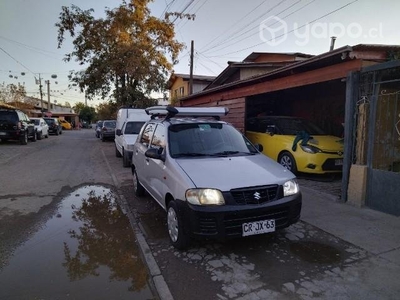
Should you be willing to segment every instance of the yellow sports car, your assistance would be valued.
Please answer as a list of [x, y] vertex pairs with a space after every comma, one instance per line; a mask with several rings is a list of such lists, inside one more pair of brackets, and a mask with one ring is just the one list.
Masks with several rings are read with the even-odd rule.
[[250, 118], [246, 121], [246, 136], [253, 144], [262, 144], [264, 154], [276, 161], [294, 173], [299, 172], [319, 174], [341, 172], [343, 163], [343, 153], [344, 147], [342, 138], [324, 134], [323, 131], [310, 121], [301, 118], [293, 117], [271, 116]]
[[62, 129], [66, 130], [70, 130], [72, 129], [72, 125], [67, 121], [62, 119], [59, 119], [59, 122], [62, 127]]

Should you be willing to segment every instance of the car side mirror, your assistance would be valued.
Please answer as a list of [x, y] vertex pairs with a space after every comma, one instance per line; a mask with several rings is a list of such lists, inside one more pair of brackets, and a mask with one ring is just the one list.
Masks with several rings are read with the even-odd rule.
[[116, 135], [119, 136], [123, 135], [122, 134], [121, 129], [117, 129], [116, 131]]
[[263, 150], [263, 148], [262, 144], [256, 144], [254, 145], [256, 149], [260, 152], [264, 151]]
[[145, 152], [145, 156], [149, 158], [165, 161], [165, 155], [162, 153], [164, 153], [163, 148], [158, 148], [160, 149], [154, 148], [150, 148]]

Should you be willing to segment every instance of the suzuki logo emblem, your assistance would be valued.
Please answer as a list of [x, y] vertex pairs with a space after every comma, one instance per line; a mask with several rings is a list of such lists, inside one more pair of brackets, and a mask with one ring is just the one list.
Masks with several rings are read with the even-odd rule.
[[261, 197], [260, 193], [259, 192], [255, 192], [253, 195], [255, 199], [259, 200]]

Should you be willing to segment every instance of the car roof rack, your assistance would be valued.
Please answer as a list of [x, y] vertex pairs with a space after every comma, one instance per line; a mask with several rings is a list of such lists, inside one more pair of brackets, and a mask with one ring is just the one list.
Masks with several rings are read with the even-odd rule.
[[166, 120], [176, 116], [197, 117], [212, 117], [216, 119], [216, 120], [220, 120], [220, 117], [228, 114], [229, 110], [227, 107], [175, 107], [167, 105], [169, 106], [155, 106], [144, 109], [148, 115], [151, 115], [151, 120], [157, 117], [164, 116]]

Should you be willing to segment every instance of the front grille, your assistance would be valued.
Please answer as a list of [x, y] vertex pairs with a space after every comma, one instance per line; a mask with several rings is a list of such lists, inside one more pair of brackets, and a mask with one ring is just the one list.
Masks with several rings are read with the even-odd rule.
[[269, 186], [264, 186], [248, 188], [240, 189], [235, 189], [230, 191], [232, 197], [236, 203], [240, 205], [253, 204], [260, 204], [272, 201], [277, 199], [278, 189], [278, 185], [271, 185]]
[[217, 227], [217, 221], [215, 217], [209, 217], [201, 215], [198, 218], [198, 220], [199, 230], [202, 235], [213, 235], [217, 233], [218, 232]]
[[338, 171], [342, 170], [343, 165], [335, 165], [335, 162], [336, 160], [332, 158], [330, 158], [326, 160], [322, 166], [322, 170], [325, 171]]

